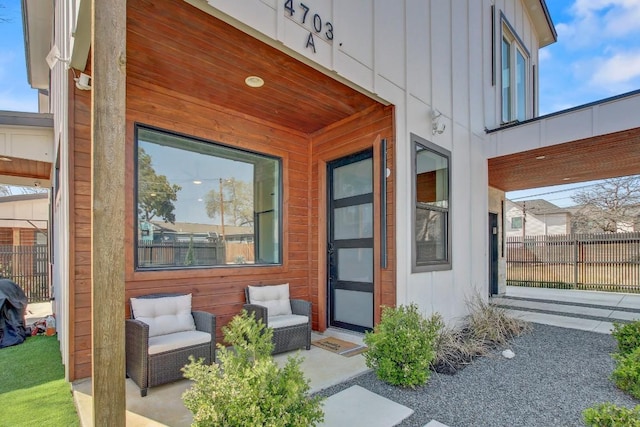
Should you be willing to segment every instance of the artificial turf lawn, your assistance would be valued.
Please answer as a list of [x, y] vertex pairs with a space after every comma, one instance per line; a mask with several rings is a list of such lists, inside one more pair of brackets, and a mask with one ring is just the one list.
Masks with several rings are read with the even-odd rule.
[[70, 386], [64, 379], [64, 369], [62, 364], [58, 341], [55, 336], [37, 336], [28, 338], [24, 343], [14, 346], [0, 349], [0, 404], [2, 408], [0, 412], [0, 426], [36, 426], [40, 427], [53, 426], [79, 426], [79, 420], [74, 405]]

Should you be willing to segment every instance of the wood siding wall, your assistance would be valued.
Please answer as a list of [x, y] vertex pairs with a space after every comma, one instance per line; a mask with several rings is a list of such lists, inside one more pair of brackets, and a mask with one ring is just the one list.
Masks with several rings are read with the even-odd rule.
[[[393, 107], [376, 106], [313, 134], [274, 124], [224, 107], [225, 99], [216, 99], [216, 88], [203, 82], [195, 94], [193, 81], [159, 78], [156, 67], [159, 62], [171, 60], [166, 56], [172, 35], [152, 30], [158, 26], [176, 26], [171, 9], [185, 6], [171, 1], [162, 15], [151, 14], [145, 9], [147, 2], [131, 0], [128, 4], [127, 61], [127, 126], [126, 179], [125, 265], [126, 298], [157, 292], [193, 293], [193, 309], [213, 312], [217, 317], [217, 341], [222, 341], [221, 327], [242, 310], [245, 286], [252, 284], [290, 284], [292, 297], [313, 301], [313, 329], [325, 330], [325, 286], [319, 278], [323, 271], [318, 243], [324, 226], [318, 219], [326, 217], [319, 203], [323, 203], [324, 181], [318, 180], [319, 163], [373, 146], [376, 139], [385, 138], [389, 141], [386, 160], [393, 171]], [[135, 175], [134, 132], [137, 123], [281, 158], [283, 168], [283, 260], [280, 266], [254, 266], [155, 271], [136, 271], [134, 266], [135, 220], [136, 210], [134, 196]], [[90, 92], [74, 90], [70, 104], [70, 134], [72, 149], [70, 188], [73, 215], [71, 229], [70, 292], [73, 297], [70, 351], [70, 380], [91, 376], [91, 339], [90, 222], [91, 218], [90, 177]], [[393, 174], [388, 180], [388, 268], [381, 271], [380, 282], [376, 284], [377, 302], [387, 305], [395, 304], [395, 270], [394, 193]], [[195, 57], [202, 54], [196, 40], [186, 39], [184, 44]], [[215, 32], [214, 26], [201, 29], [202, 34]], [[187, 67], [191, 64], [176, 64], [176, 67]]]
[[313, 154], [310, 173], [312, 193], [312, 261], [310, 265], [310, 281], [318, 284], [311, 289], [314, 315], [314, 329], [325, 330], [327, 321], [326, 306], [327, 302], [326, 275], [326, 241], [327, 231], [326, 202], [327, 162], [373, 147], [374, 175], [374, 203], [375, 229], [379, 230], [380, 173], [387, 173], [380, 170], [380, 139], [387, 139], [387, 167], [393, 172], [387, 179], [387, 268], [380, 269], [380, 233], [375, 233], [374, 241], [374, 323], [379, 321], [381, 312], [380, 305], [394, 306], [396, 301], [395, 271], [395, 220], [394, 151], [395, 147], [393, 123], [393, 107], [377, 106], [364, 111], [318, 132], [312, 136]]
[[69, 201], [70, 205], [69, 268], [69, 313], [72, 313], [69, 320], [69, 375], [71, 380], [91, 376], [91, 178], [91, 92], [77, 89], [74, 81], [70, 79], [69, 123], [70, 127], [69, 142]]
[[[36, 244], [38, 231], [32, 228], [20, 228], [0, 227], [0, 245], [31, 245]], [[46, 233], [46, 228], [44, 230]]]

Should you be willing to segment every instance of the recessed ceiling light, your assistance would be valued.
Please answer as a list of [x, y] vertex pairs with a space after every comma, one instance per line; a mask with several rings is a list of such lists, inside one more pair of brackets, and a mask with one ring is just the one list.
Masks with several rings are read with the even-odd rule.
[[564, 180], [562, 181], [567, 181], [572, 179], [568, 177], [566, 177], [562, 179]]
[[0, 161], [9, 162], [13, 161], [12, 160], [11, 158], [5, 157], [0, 157]]
[[264, 81], [261, 77], [255, 76], [248, 76], [245, 80], [246, 85], [253, 88], [258, 88], [263, 86], [265, 82]]
[[197, 179], [195, 180], [193, 180], [193, 184], [198, 185], [202, 184], [202, 181]]
[[534, 157], [538, 160], [541, 160], [546, 158], [546, 156], [545, 155], [542, 155]]

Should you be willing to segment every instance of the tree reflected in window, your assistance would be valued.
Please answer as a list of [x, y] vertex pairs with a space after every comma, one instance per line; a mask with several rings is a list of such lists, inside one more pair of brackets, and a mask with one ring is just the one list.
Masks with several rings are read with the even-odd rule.
[[139, 126], [136, 130], [137, 156], [136, 162], [137, 250], [137, 269], [175, 268], [276, 264], [281, 263], [281, 163], [279, 159], [188, 137]]

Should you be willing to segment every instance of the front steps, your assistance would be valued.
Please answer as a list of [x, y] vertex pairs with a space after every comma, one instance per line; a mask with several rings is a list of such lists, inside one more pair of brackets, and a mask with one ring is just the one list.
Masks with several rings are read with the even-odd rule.
[[562, 327], [602, 333], [610, 333], [614, 322], [622, 323], [640, 319], [640, 295], [591, 291], [580, 291], [534, 288], [516, 287], [508, 286], [506, 295], [491, 297], [491, 304], [508, 309], [508, 314], [526, 321]]

